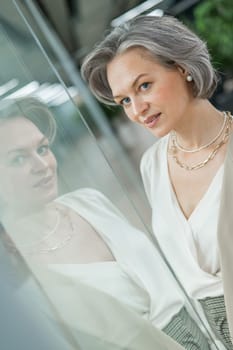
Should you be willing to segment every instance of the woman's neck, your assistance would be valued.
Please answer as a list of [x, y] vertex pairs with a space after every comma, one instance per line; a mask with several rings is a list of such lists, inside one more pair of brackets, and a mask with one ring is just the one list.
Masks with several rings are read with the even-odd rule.
[[34, 210], [20, 212], [11, 210], [11, 212], [6, 214], [2, 219], [3, 224], [6, 230], [12, 239], [15, 243], [24, 244], [25, 241], [29, 243], [41, 238], [41, 236], [45, 235], [49, 232], [55, 227], [57, 220], [58, 213], [56, 208], [52, 203], [43, 207], [37, 208], [32, 209]]
[[176, 132], [178, 141], [183, 147], [188, 149], [197, 148], [207, 143], [213, 139], [217, 134], [223, 125], [224, 119], [223, 113], [219, 111], [207, 100], [195, 99], [190, 107], [186, 112], [184, 117], [175, 128], [174, 131]]

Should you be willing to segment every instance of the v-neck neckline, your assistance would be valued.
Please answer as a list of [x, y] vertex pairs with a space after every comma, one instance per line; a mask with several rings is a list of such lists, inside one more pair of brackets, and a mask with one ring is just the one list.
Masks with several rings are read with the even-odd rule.
[[166, 153], [164, 158], [163, 159], [165, 160], [164, 164], [167, 181], [169, 185], [169, 191], [171, 195], [174, 204], [179, 214], [185, 222], [187, 224], [191, 223], [195, 217], [200, 211], [202, 206], [204, 205], [207, 200], [208, 203], [208, 198], [211, 194], [212, 193], [212, 189], [214, 186], [217, 180], [221, 175], [223, 171], [224, 166], [224, 162], [222, 163], [216, 172], [209, 185], [207, 189], [193, 210], [188, 218], [187, 219], [181, 207], [178, 199], [173, 187], [169, 173], [168, 160], [168, 155], [169, 135], [168, 136], [166, 142], [166, 147], [164, 147], [164, 149]]

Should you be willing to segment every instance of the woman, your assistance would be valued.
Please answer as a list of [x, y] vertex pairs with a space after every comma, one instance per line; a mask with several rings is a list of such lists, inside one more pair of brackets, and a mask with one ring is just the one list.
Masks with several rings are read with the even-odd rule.
[[[17, 249], [22, 255], [65, 320], [69, 325], [69, 316], [74, 321], [78, 314], [75, 296], [81, 282], [113, 298], [152, 324], [171, 336], [187, 349], [210, 349], [207, 340], [185, 309], [183, 297], [177, 287], [167, 274], [166, 267], [158, 253], [144, 234], [130, 225], [122, 215], [107, 198], [94, 189], [81, 189], [58, 198], [56, 160], [50, 148], [50, 144], [55, 136], [55, 125], [54, 120], [48, 109], [40, 102], [34, 98], [15, 99], [0, 102], [0, 177], [1, 221], [4, 228], [7, 246], [12, 250]], [[106, 335], [112, 339], [118, 334], [115, 327], [114, 332]], [[109, 322], [108, 314], [103, 313], [104, 322]], [[129, 325], [129, 339], [135, 329]], [[105, 331], [102, 327], [103, 337]]]
[[[96, 97], [104, 103], [121, 105], [129, 119], [145, 127], [156, 137], [162, 138], [144, 153], [141, 163], [141, 171], [146, 192], [152, 208], [152, 222], [154, 234], [171, 265], [201, 314], [205, 313], [213, 331], [229, 350], [233, 348], [228, 331], [223, 294], [223, 284], [228, 309], [230, 325], [233, 332], [230, 292], [233, 282], [227, 279], [231, 256], [229, 251], [226, 258], [224, 251], [227, 238], [231, 239], [228, 222], [224, 223], [227, 215], [221, 208], [222, 215], [218, 221], [220, 202], [225, 203], [224, 196], [223, 173], [228, 177], [226, 169], [229, 161], [225, 159], [228, 145], [230, 154], [232, 147], [228, 142], [232, 131], [232, 116], [228, 113], [217, 110], [209, 100], [217, 84], [217, 78], [210, 61], [209, 53], [204, 42], [174, 17], [140, 16], [113, 30], [86, 58], [82, 67], [82, 73]], [[217, 226], [219, 230], [219, 245], [217, 241]], [[222, 283], [221, 270], [225, 278]], [[223, 225], [228, 226], [223, 230]]]

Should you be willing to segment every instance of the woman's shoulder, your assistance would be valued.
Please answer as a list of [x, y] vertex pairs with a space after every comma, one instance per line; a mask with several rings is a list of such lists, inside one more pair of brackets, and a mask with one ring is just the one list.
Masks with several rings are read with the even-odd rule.
[[91, 213], [96, 216], [101, 216], [105, 215], [112, 216], [117, 216], [120, 218], [125, 220], [125, 218], [115, 205], [111, 202], [107, 196], [98, 190], [91, 188], [81, 188], [63, 195], [57, 198], [56, 202], [71, 207], [79, 212], [84, 215], [85, 213], [88, 215]]
[[65, 194], [59, 197], [56, 201], [61, 202], [78, 202], [76, 201], [83, 202], [89, 202], [94, 203], [101, 202], [105, 202], [108, 200], [107, 199], [104, 194], [97, 190], [92, 188], [81, 188]]

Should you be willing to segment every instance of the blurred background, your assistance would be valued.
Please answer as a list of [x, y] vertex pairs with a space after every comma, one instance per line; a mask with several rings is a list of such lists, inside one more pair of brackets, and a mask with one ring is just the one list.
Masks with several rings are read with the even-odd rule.
[[[214, 64], [221, 77], [221, 81], [212, 101], [219, 109], [233, 111], [233, 0], [111, 0], [2, 0], [0, 18], [1, 67], [0, 76], [0, 98], [32, 95], [39, 97], [52, 109], [57, 120], [59, 131], [55, 146], [55, 152], [63, 170], [63, 192], [85, 185], [93, 186], [91, 174], [95, 173], [95, 184], [100, 183], [99, 190], [108, 187], [108, 195], [113, 198], [119, 192], [113, 181], [104, 180], [100, 170], [102, 160], [95, 150], [97, 144], [117, 178], [126, 190], [138, 210], [147, 221], [149, 211], [142, 187], [139, 171], [139, 162], [144, 151], [155, 141], [154, 137], [140, 127], [128, 121], [119, 108], [104, 106], [97, 102], [80, 76], [80, 66], [85, 55], [92, 49], [96, 42], [100, 41], [108, 30], [140, 14], [153, 14], [159, 16], [166, 14], [173, 15], [184, 22], [207, 42]], [[78, 156], [82, 157], [82, 162], [74, 166]], [[91, 142], [87, 133], [94, 137]], [[105, 165], [105, 176], [108, 169]], [[87, 171], [83, 171], [85, 163]], [[77, 179], [79, 173], [79, 184]]]
[[[76, 103], [95, 136], [113, 131], [131, 158], [133, 163], [137, 167], [142, 153], [153, 141], [152, 137], [127, 121], [118, 108], [106, 108], [95, 101], [82, 81], [79, 74], [79, 67], [84, 57], [92, 48], [95, 43], [102, 39], [107, 30], [131, 18], [140, 14], [152, 13], [156, 15], [171, 14], [181, 19], [207, 42], [216, 68], [220, 73], [222, 79], [213, 101], [220, 109], [233, 111], [233, 0], [149, 0], [145, 1], [137, 0], [41, 0], [2, 0], [1, 5], [0, 21], [2, 29], [10, 39], [14, 38], [18, 44], [16, 48], [12, 49], [27, 69], [33, 72], [33, 83], [26, 92], [40, 88], [40, 94], [46, 101], [54, 106], [64, 104], [67, 97], [62, 96], [51, 68], [43, 62], [38, 54], [33, 38], [21, 17], [24, 16], [69, 91], [70, 96], [74, 98]], [[6, 81], [7, 73], [6, 71], [0, 73], [0, 97], [4, 97], [4, 93], [14, 92], [23, 87], [25, 83], [21, 80], [19, 67], [10, 64], [9, 54], [5, 47], [7, 43], [2, 40], [1, 44], [2, 64], [11, 71], [13, 81]], [[66, 127], [73, 131], [73, 125], [69, 126], [67, 120]], [[16, 15], [16, 8], [20, 14]], [[135, 140], [137, 140], [137, 147], [135, 147]]]

